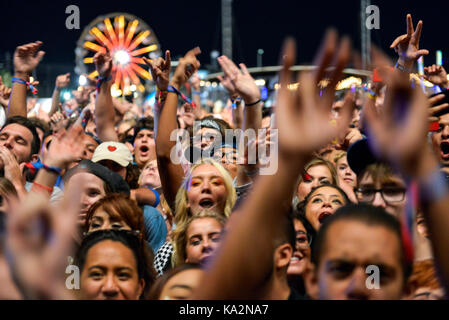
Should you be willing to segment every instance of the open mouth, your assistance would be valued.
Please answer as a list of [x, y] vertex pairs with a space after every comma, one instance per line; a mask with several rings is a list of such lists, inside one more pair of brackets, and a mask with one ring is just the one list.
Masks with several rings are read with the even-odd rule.
[[141, 152], [144, 153], [148, 152], [149, 150], [150, 149], [146, 146], [142, 146], [140, 149]]
[[319, 215], [318, 220], [321, 225], [324, 221], [326, 219], [332, 215], [332, 213], [328, 212], [323, 212]]
[[292, 263], [298, 263], [303, 260], [303, 257], [296, 256], [292, 256], [291, 260], [289, 261]]
[[449, 159], [449, 142], [445, 142], [447, 141], [443, 142], [442, 142], [440, 146], [442, 158], [445, 159]]
[[204, 199], [200, 201], [199, 205], [203, 208], [208, 209], [212, 207], [213, 207], [214, 203], [212, 200], [208, 199]]

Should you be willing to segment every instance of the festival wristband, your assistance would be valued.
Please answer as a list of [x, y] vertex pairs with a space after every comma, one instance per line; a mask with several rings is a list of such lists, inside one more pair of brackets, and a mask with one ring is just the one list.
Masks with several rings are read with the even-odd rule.
[[245, 102], [245, 105], [246, 107], [253, 106], [257, 105], [258, 104], [263, 100], [261, 99], [260, 99], [255, 102], [250, 104], [246, 104]]
[[45, 190], [51, 194], [53, 192], [53, 188], [40, 184], [39, 183], [33, 182], [33, 186], [35, 186], [41, 189]]
[[100, 86], [101, 88], [102, 83], [112, 80], [112, 76], [110, 76], [106, 78], [98, 77], [96, 88], [98, 93], [100, 90]]
[[62, 169], [57, 167], [48, 166], [40, 162], [37, 162], [33, 163], [27, 163], [25, 166], [31, 169], [32, 173], [34, 173], [40, 169], [42, 168], [47, 171], [51, 172], [60, 176], [62, 173]]
[[176, 94], [181, 97], [184, 101], [192, 105], [193, 109], [194, 108], [196, 107], [196, 105], [192, 100], [187, 97], [176, 88], [174, 86], [170, 85], [169, 85], [167, 89], [168, 92], [171, 92]]
[[157, 207], [159, 205], [160, 201], [160, 196], [158, 192], [154, 189], [150, 187], [147, 186], [146, 188], [152, 191], [154, 194], [156, 198], [156, 200], [154, 204], [153, 203], [153, 207]]
[[240, 97], [236, 97], [236, 98], [231, 97], [232, 107], [234, 109], [236, 109], [238, 105], [239, 105], [242, 100]]
[[165, 101], [168, 91], [166, 90], [162, 90], [164, 91], [159, 91], [158, 98], [158, 103], [160, 106], [162, 102]]
[[38, 89], [31, 84], [31, 83], [20, 78], [14, 77], [12, 79], [12, 83], [16, 83], [23, 84], [29, 87], [29, 88], [35, 96], [38, 92]]

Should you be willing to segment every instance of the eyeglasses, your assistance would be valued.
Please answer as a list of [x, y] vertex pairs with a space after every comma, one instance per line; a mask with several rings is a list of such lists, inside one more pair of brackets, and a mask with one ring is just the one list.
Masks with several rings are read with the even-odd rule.
[[312, 239], [309, 235], [302, 231], [297, 231], [296, 234], [296, 246], [300, 249], [305, 249], [309, 248], [312, 242]]
[[388, 203], [392, 203], [404, 201], [406, 190], [407, 189], [399, 187], [387, 187], [381, 189], [367, 188], [363, 188], [355, 189], [355, 191], [357, 198], [360, 202], [366, 202], [370, 203], [373, 202], [376, 194], [380, 193], [384, 201]]

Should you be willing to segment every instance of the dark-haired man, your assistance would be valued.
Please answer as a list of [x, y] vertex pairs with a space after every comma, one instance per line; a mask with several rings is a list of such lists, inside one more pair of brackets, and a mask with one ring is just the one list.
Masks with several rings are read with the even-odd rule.
[[134, 157], [135, 161], [141, 170], [149, 160], [156, 160], [156, 149], [154, 135], [154, 123], [152, 117], [147, 117], [145, 118], [139, 119], [134, 129]]
[[411, 262], [406, 260], [403, 248], [400, 225], [397, 220], [381, 208], [368, 205], [352, 205], [338, 209], [334, 215], [322, 226], [314, 242], [312, 260], [315, 265], [315, 270], [307, 276], [308, 290], [318, 294], [315, 298], [329, 300], [348, 300], [352, 299], [363, 300], [394, 300], [401, 299], [404, 293], [406, 281], [411, 272]]

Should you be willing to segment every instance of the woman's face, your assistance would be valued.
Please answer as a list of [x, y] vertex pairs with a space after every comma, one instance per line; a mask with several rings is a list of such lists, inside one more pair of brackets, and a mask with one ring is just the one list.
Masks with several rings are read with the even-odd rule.
[[324, 186], [314, 191], [306, 205], [306, 217], [314, 229], [318, 231], [321, 225], [326, 218], [334, 213], [336, 209], [337, 209], [345, 204], [345, 200], [338, 190], [332, 187]]
[[221, 238], [222, 226], [215, 218], [201, 218], [193, 221], [189, 226], [186, 232], [186, 237], [187, 241], [186, 246], [186, 263], [199, 263], [204, 264], [208, 258], [212, 256], [219, 245]]
[[297, 219], [293, 219], [296, 236], [295, 249], [292, 256], [287, 272], [288, 275], [301, 275], [305, 272], [310, 261], [311, 253], [311, 248], [310, 248], [308, 235], [306, 229], [301, 221]]
[[148, 162], [144, 167], [141, 174], [141, 178], [140, 185], [143, 186], [148, 186], [152, 188], [157, 188], [161, 186], [161, 182], [158, 170], [157, 160], [153, 160], [153, 161]]
[[91, 232], [101, 230], [108, 230], [112, 229], [117, 230], [132, 230], [130, 226], [123, 221], [120, 216], [112, 216], [107, 213], [104, 209], [100, 207], [95, 212], [90, 219], [89, 224], [88, 232]]
[[194, 214], [204, 209], [208, 209], [218, 213], [223, 214], [226, 203], [227, 196], [227, 192], [224, 180], [221, 174], [215, 166], [208, 164], [203, 164], [193, 170], [190, 183], [189, 184], [187, 192], [188, 206], [193, 214]]
[[80, 172], [73, 175], [70, 179], [66, 187], [67, 188], [81, 188], [81, 200], [80, 223], [84, 224], [87, 212], [94, 203], [102, 198], [106, 195], [104, 188], [104, 181], [93, 174], [85, 172]]
[[190, 269], [178, 273], [170, 278], [163, 287], [160, 295], [158, 300], [185, 300], [190, 298], [193, 292], [198, 286], [202, 276], [204, 275], [204, 271], [200, 269]]
[[138, 277], [137, 263], [132, 251], [123, 244], [116, 241], [106, 240], [96, 244], [90, 248], [87, 254], [83, 270], [81, 274], [81, 289], [83, 294], [83, 298], [89, 300], [106, 300], [110, 299], [119, 300], [138, 300], [143, 291], [145, 283], [146, 282]]
[[348, 164], [346, 155], [337, 161], [336, 165], [337, 171], [340, 182], [343, 182], [349, 185], [350, 187], [355, 188], [357, 183], [357, 178], [356, 174], [352, 171]]
[[332, 176], [330, 171], [328, 167], [324, 165], [317, 165], [309, 168], [307, 172], [311, 179], [307, 180], [302, 180], [298, 187], [297, 194], [300, 201], [304, 200], [305, 198], [310, 192], [314, 187], [325, 184], [332, 184]]

